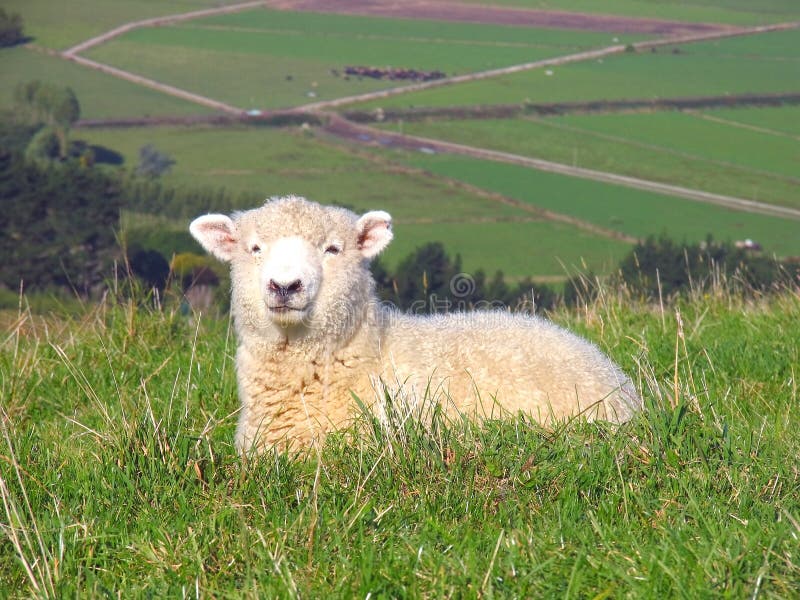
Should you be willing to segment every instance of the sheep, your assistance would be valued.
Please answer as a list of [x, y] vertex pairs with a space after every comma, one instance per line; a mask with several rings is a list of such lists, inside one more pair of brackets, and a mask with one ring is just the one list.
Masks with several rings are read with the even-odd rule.
[[370, 211], [360, 216], [342, 208], [321, 205], [296, 196], [269, 199], [262, 207], [231, 215], [207, 214], [190, 223], [190, 232], [209, 253], [231, 265], [231, 307], [238, 343], [235, 361], [241, 409], [234, 443], [241, 455], [271, 447], [307, 447], [322, 441], [326, 433], [349, 424], [357, 405], [354, 396], [377, 412], [386, 393], [411, 398], [434, 396], [448, 414], [466, 414], [473, 418], [522, 411], [544, 425], [580, 414], [586, 418], [625, 422], [642, 406], [631, 380], [592, 343], [542, 318], [500, 311], [468, 312], [429, 316], [407, 315], [378, 302], [368, 264], [393, 240], [391, 216], [383, 211]]

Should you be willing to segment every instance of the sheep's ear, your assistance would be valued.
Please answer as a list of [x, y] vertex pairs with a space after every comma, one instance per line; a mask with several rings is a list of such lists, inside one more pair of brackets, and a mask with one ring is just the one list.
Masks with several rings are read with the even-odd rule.
[[393, 239], [393, 235], [391, 227], [391, 216], [387, 213], [383, 211], [372, 211], [365, 214], [359, 218], [356, 224], [357, 234], [357, 245], [363, 256], [367, 258], [372, 258], [378, 255], [389, 243]]
[[238, 234], [236, 226], [228, 216], [217, 214], [210, 214], [196, 218], [190, 225], [190, 233], [205, 249], [220, 260], [227, 262], [232, 259], [238, 242]]

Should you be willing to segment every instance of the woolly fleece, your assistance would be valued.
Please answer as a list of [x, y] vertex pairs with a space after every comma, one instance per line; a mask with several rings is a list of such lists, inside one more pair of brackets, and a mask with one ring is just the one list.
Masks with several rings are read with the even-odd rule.
[[263, 207], [231, 215], [206, 215], [193, 220], [189, 230], [208, 251], [231, 265], [233, 315], [238, 341], [236, 368], [242, 406], [235, 441], [239, 452], [259, 451], [272, 445], [306, 446], [321, 440], [326, 432], [348, 424], [356, 407], [352, 393], [380, 414], [385, 392], [412, 404], [432, 395], [451, 414], [458, 412], [477, 418], [523, 411], [545, 425], [574, 415], [626, 422], [642, 405], [630, 379], [592, 343], [544, 319], [505, 312], [470, 312], [431, 316], [408, 316], [378, 302], [368, 264], [392, 239], [390, 215], [378, 210], [359, 216], [345, 209], [324, 206], [292, 196], [268, 200]]

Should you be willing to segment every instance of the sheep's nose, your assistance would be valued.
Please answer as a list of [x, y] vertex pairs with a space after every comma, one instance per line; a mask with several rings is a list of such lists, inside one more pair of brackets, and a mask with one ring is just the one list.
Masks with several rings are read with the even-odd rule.
[[297, 279], [287, 284], [276, 282], [274, 279], [270, 279], [269, 284], [269, 291], [281, 297], [286, 298], [301, 291], [303, 288], [302, 280]]

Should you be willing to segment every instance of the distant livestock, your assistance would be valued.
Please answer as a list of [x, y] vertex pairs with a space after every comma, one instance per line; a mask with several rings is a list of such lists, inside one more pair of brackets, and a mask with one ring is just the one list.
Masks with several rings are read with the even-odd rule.
[[359, 216], [342, 208], [324, 206], [292, 196], [268, 200], [262, 207], [230, 216], [211, 214], [196, 218], [189, 227], [192, 234], [212, 255], [231, 264], [232, 310], [238, 341], [236, 364], [241, 409], [235, 442], [239, 452], [260, 451], [274, 444], [292, 447], [307, 446], [321, 440], [325, 433], [350, 423], [356, 408], [353, 394], [379, 415], [386, 395], [404, 403], [439, 402], [447, 414], [463, 414], [478, 419], [524, 412], [545, 425], [576, 415], [618, 422], [627, 421], [642, 405], [631, 380], [593, 344], [542, 318], [505, 312], [464, 312], [432, 316], [409, 316], [378, 302], [368, 264], [393, 240], [390, 214], [375, 210]]
[[438, 70], [430, 71], [402, 68], [383, 68], [364, 66], [346, 66], [344, 70], [346, 76], [364, 77], [382, 80], [384, 79], [393, 80], [426, 81], [430, 81], [445, 78], [446, 74]]

